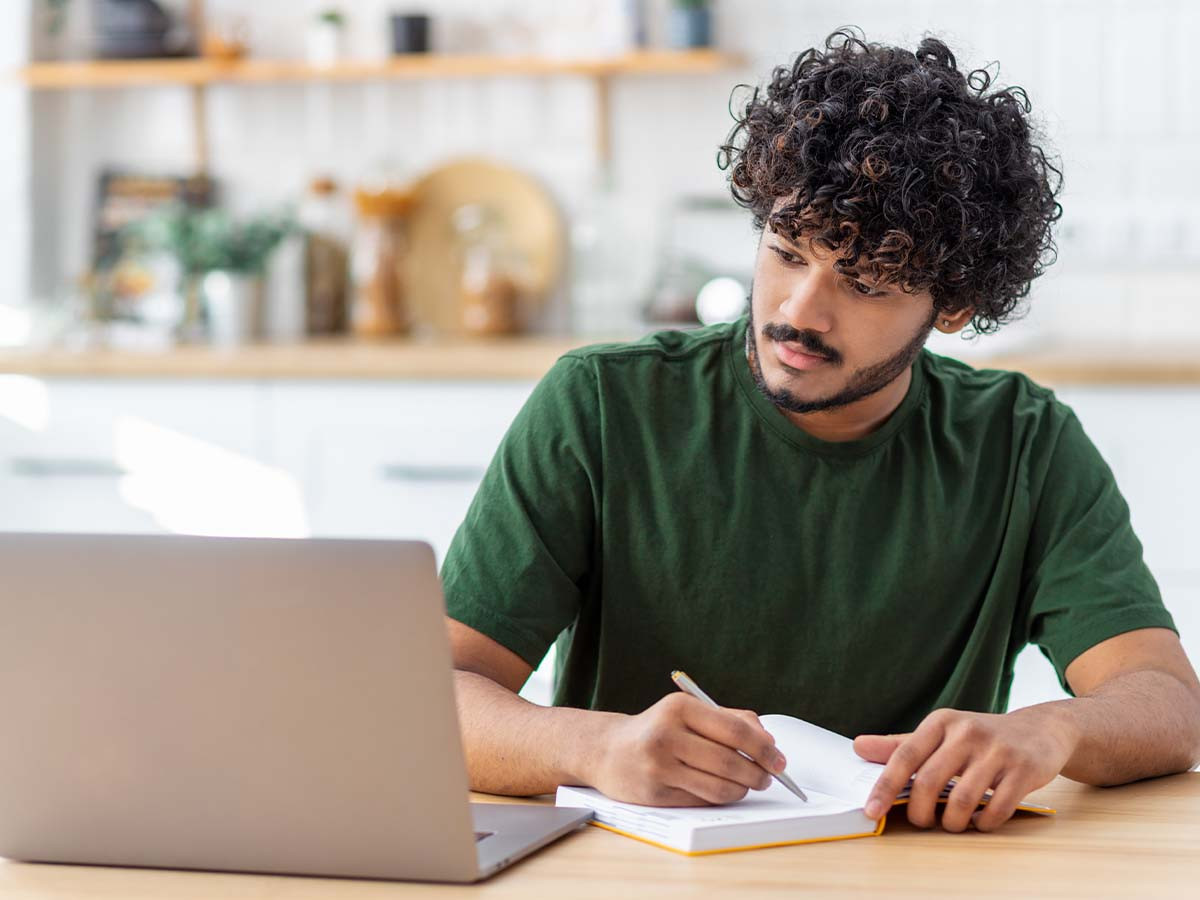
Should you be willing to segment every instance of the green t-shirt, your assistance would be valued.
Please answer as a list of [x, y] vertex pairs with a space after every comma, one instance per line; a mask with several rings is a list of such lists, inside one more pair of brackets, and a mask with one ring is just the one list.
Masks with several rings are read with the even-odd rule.
[[1007, 708], [1015, 657], [1025, 645], [1036, 642], [1060, 675], [1077, 655], [1111, 636], [1146, 626], [1176, 627], [1163, 604], [1111, 472], [1070, 409], [1019, 373], [979, 370], [923, 350], [904, 401], [878, 430], [858, 441], [825, 442], [802, 431], [757, 390], [745, 358], [745, 318], [733, 324], [653, 335], [636, 343], [585, 348], [565, 354], [538, 385], [502, 442], [446, 557], [442, 573], [449, 615], [500, 642], [535, 667], [557, 637], [555, 704], [636, 713], [674, 689], [668, 673], [681, 667], [723, 705], [797, 716], [846, 735], [911, 731], [935, 707], [1001, 712]]

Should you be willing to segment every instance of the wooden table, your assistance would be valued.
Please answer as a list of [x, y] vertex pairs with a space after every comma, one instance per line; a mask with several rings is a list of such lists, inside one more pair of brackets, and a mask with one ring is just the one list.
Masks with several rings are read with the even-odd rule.
[[0, 861], [0, 895], [7, 900], [93, 899], [97, 900], [191, 900], [195, 898], [305, 900], [309, 898], [484, 897], [627, 900], [634, 897], [753, 897], [808, 892], [818, 896], [940, 896], [1111, 897], [1134, 898], [1195, 896], [1200, 887], [1200, 771], [1111, 788], [1093, 788], [1059, 778], [1030, 798], [1058, 809], [1057, 817], [1019, 816], [991, 834], [915, 829], [896, 809], [882, 837], [697, 857], [681, 856], [595, 828], [584, 828], [476, 887], [13, 863]]

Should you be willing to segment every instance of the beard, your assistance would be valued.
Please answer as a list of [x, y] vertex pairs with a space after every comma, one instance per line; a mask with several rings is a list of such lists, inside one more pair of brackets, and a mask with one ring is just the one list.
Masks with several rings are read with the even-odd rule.
[[[827, 397], [814, 399], [801, 399], [785, 387], [773, 388], [767, 383], [757, 351], [758, 330], [755, 323], [752, 296], [749, 302], [749, 322], [746, 334], [746, 355], [754, 382], [761, 393], [777, 407], [790, 412], [803, 414], [831, 410], [846, 406], [882, 390], [913, 364], [926, 342], [936, 320], [936, 312], [903, 347], [891, 356], [875, 364], [855, 370], [844, 388]], [[825, 345], [817, 334], [811, 331], [799, 331], [786, 324], [769, 323], [762, 328], [763, 339], [800, 344], [807, 352], [825, 357], [831, 366], [840, 366], [843, 361], [841, 354]]]

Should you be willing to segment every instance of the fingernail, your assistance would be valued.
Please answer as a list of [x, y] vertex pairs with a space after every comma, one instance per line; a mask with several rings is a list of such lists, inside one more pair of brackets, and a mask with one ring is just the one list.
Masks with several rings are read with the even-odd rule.
[[865, 814], [868, 818], [875, 819], [882, 815], [883, 811], [883, 805], [881, 801], [874, 799], [869, 801], [864, 810]]
[[783, 772], [786, 768], [786, 760], [782, 753], [776, 752], [776, 753], [772, 762], [772, 771], [778, 774]]

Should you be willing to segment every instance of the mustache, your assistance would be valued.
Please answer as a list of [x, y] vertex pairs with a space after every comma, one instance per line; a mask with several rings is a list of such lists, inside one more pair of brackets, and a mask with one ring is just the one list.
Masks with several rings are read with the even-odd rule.
[[769, 323], [761, 327], [761, 334], [772, 341], [800, 344], [806, 352], [823, 357], [836, 364], [841, 363], [841, 355], [834, 349], [825, 344], [815, 332], [798, 330], [787, 324]]

